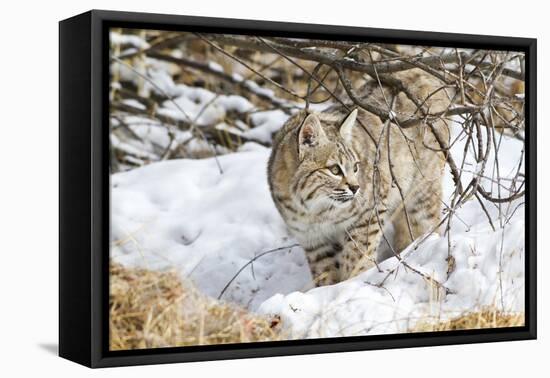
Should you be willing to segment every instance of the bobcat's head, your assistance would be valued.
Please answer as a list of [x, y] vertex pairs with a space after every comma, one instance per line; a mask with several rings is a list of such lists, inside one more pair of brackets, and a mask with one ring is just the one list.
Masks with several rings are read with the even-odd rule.
[[353, 110], [341, 124], [330, 124], [323, 125], [324, 120], [315, 114], [311, 114], [306, 117], [299, 129], [297, 138], [298, 152], [298, 165], [294, 176], [291, 181], [291, 188], [295, 188], [294, 194], [299, 198], [301, 203], [308, 209], [317, 209], [330, 207], [335, 208], [347, 207], [356, 199], [362, 195], [364, 190], [361, 186], [361, 177], [362, 171], [360, 158], [352, 147], [352, 137], [357, 115], [357, 110]]

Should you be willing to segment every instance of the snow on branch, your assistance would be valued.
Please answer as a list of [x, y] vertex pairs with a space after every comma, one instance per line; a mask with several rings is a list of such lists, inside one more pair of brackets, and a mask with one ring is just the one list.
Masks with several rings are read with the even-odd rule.
[[[193, 33], [156, 32], [139, 36], [122, 31], [112, 39], [111, 92], [112, 132], [120, 142], [113, 153], [113, 170], [126, 169], [153, 161], [182, 157], [200, 158], [235, 151], [243, 144], [251, 142], [269, 146], [273, 135], [289, 116], [301, 108], [321, 110], [332, 105], [342, 105], [349, 110], [360, 107], [379, 117], [383, 122], [390, 121], [401, 128], [427, 127], [438, 142], [438, 150], [445, 155], [456, 189], [453, 207], [471, 199], [488, 201], [496, 205], [509, 203], [522, 197], [524, 192], [523, 170], [520, 162], [512, 178], [496, 172], [500, 142], [503, 137], [516, 139], [523, 144], [525, 127], [524, 106], [524, 54], [511, 52], [397, 45], [359, 42]], [[386, 104], [374, 101], [368, 94], [370, 87], [390, 88], [392, 96], [405, 95], [415, 106], [417, 110], [407, 115], [390, 109]], [[468, 140], [463, 156], [453, 156], [450, 150], [454, 141], [447, 141], [440, 137], [437, 129], [442, 124], [455, 123], [462, 128], [459, 138]], [[420, 70], [441, 83], [430, 94], [420, 93], [413, 83], [402, 79], [402, 73], [414, 68]], [[445, 107], [428, 107], [430, 99], [444, 92], [449, 101]], [[361, 125], [375, 142], [377, 137], [370, 135], [368, 125]], [[468, 167], [474, 173], [463, 174]], [[488, 165], [494, 172], [486, 172]]]

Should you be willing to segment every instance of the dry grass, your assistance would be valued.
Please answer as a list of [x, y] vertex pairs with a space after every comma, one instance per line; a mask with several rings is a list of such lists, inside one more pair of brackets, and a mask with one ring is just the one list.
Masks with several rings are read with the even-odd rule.
[[241, 308], [214, 300], [200, 293], [188, 282], [183, 282], [175, 272], [156, 272], [143, 269], [129, 269], [117, 264], [111, 264], [110, 271], [110, 350], [119, 350], [179, 346], [236, 343], [259, 341], [277, 340], [282, 338], [278, 319], [271, 319], [250, 313]]
[[456, 330], [477, 329], [492, 328], [515, 327], [524, 326], [525, 322], [525, 318], [524, 313], [511, 314], [503, 313], [494, 308], [487, 308], [481, 311], [467, 313], [446, 321], [436, 322], [420, 322], [412, 329], [408, 331], [413, 332], [424, 332], [443, 331]]
[[[128, 268], [112, 263], [110, 269], [110, 350], [120, 350], [180, 346], [236, 343], [281, 340], [285, 339], [279, 319], [266, 317], [251, 313], [237, 306], [221, 302], [201, 294], [190, 282], [183, 282], [176, 272], [158, 272], [142, 269]], [[445, 321], [420, 321], [407, 332], [430, 332], [454, 330], [513, 327], [525, 325], [524, 313], [514, 314], [503, 313], [494, 308], [487, 308], [482, 311], [467, 313]]]

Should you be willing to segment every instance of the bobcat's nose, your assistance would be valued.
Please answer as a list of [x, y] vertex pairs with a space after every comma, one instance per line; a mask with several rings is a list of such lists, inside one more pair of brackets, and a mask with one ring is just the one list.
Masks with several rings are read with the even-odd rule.
[[359, 185], [349, 185], [349, 188], [354, 195], [358, 190], [359, 188]]

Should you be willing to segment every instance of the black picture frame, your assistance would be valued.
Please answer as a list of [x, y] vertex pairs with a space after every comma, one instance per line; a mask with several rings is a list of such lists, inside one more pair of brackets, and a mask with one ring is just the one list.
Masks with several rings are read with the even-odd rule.
[[[59, 25], [59, 173], [59, 213], [59, 356], [90, 367], [99, 367], [242, 358], [379, 349], [535, 339], [537, 326], [536, 309], [536, 55], [536, 39], [396, 30], [275, 22], [92, 10], [83, 14], [61, 21]], [[113, 26], [149, 29], [199, 31], [214, 33], [254, 34], [324, 39], [359, 40], [375, 40], [380, 42], [524, 51], [526, 55], [526, 208], [526, 297], [525, 327], [419, 333], [237, 344], [120, 351], [108, 351], [108, 317], [109, 191], [108, 96], [108, 28]]]

